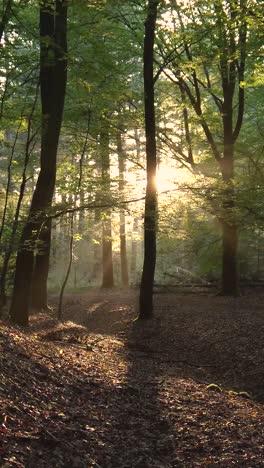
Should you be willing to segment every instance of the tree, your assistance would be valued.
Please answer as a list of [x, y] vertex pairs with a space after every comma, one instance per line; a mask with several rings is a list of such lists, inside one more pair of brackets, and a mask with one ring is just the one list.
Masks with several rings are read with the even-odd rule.
[[[51, 222], [49, 217], [56, 177], [56, 158], [63, 113], [67, 76], [67, 2], [56, 0], [56, 2], [44, 1], [40, 7], [40, 82], [42, 113], [41, 153], [40, 157], [41, 167], [40, 172], [30, 207], [28, 219], [23, 229], [20, 242], [20, 247], [17, 255], [14, 288], [10, 313], [12, 320], [16, 323], [22, 325], [28, 325], [28, 319], [33, 270], [35, 275], [33, 297], [40, 305], [45, 305], [46, 299], [46, 281], [48, 270]], [[44, 256], [38, 250], [34, 270], [34, 251], [41, 242], [45, 249]], [[40, 303], [38, 299], [38, 294], [40, 298]]]
[[[120, 248], [120, 252], [121, 274], [121, 281], [123, 286], [128, 286], [129, 279], [128, 276], [127, 250], [126, 245], [126, 220], [125, 211], [122, 207], [119, 214], [119, 226]], [[120, 128], [117, 131], [117, 153], [118, 157], [119, 177], [119, 196], [122, 197], [124, 192], [124, 187], [125, 181], [124, 177], [125, 167], [125, 156], [123, 148], [122, 139], [122, 134]]]
[[[104, 288], [110, 288], [114, 286], [113, 260], [112, 247], [112, 224], [111, 215], [112, 217], [111, 208], [106, 210], [102, 211], [102, 267], [103, 271], [102, 286]], [[101, 119], [100, 148], [102, 175], [102, 180], [104, 195], [103, 197], [106, 201], [106, 196], [109, 196], [110, 190], [110, 176], [109, 131], [109, 123], [106, 116]]]
[[[26, 184], [28, 180], [27, 176], [27, 172], [31, 154], [34, 146], [33, 142], [37, 132], [32, 131], [32, 122], [35, 110], [39, 92], [39, 87], [37, 86], [35, 98], [30, 113], [27, 118], [27, 132], [25, 146], [25, 150], [22, 173], [21, 181], [19, 189], [19, 195], [17, 201], [11, 228], [4, 254], [3, 263], [0, 273], [0, 316], [1, 314], [1, 307], [6, 304], [6, 288], [8, 268], [10, 259], [14, 248], [15, 240], [18, 228], [20, 212], [26, 188]], [[4, 206], [2, 220], [2, 224], [0, 230], [0, 243], [2, 236], [5, 225], [6, 216], [10, 192], [11, 178], [11, 168], [17, 140], [17, 134], [16, 136], [13, 145], [10, 158], [8, 165], [8, 172], [7, 183]]]
[[[237, 2], [225, 2], [218, 0], [211, 5], [204, 2], [192, 3], [186, 8], [174, 4], [174, 18], [173, 49], [168, 46], [167, 36], [163, 41], [164, 49], [162, 53], [163, 61], [161, 68], [169, 68], [174, 76], [167, 74], [168, 78], [178, 85], [181, 93], [190, 104], [195, 120], [196, 125], [200, 126], [222, 175], [222, 190], [220, 194], [221, 213], [216, 213], [222, 227], [222, 293], [226, 295], [235, 295], [238, 291], [238, 272], [237, 263], [238, 241], [238, 223], [236, 217], [236, 211], [234, 178], [235, 176], [234, 167], [235, 145], [240, 133], [244, 116], [245, 96], [244, 82], [246, 67], [246, 49], [248, 33], [247, 19], [248, 9], [248, 0], [241, 0]], [[175, 45], [175, 34], [179, 43]], [[216, 115], [218, 115], [218, 121], [216, 125]], [[215, 120], [209, 118], [213, 115]]]
[[144, 261], [140, 287], [139, 310], [139, 319], [145, 319], [150, 318], [153, 314], [153, 292], [156, 258], [156, 231], [157, 209], [156, 167], [157, 166], [156, 151], [156, 131], [155, 118], [154, 95], [154, 75], [153, 71], [154, 67], [154, 50], [155, 30], [157, 14], [157, 10], [159, 2], [158, 0], [149, 0], [147, 10], [147, 17], [145, 23], [144, 52], [144, 93], [145, 115], [146, 153], [146, 160], [147, 164], [146, 168], [147, 174], [146, 197], [145, 202], [144, 229]]

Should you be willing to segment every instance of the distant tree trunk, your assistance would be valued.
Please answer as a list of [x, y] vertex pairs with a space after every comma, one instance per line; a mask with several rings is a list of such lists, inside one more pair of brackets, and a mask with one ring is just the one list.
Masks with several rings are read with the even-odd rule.
[[57, 316], [58, 320], [62, 320], [62, 311], [63, 297], [66, 286], [70, 275], [73, 259], [74, 238], [74, 213], [70, 213], [70, 230], [69, 235], [70, 233], [69, 248], [69, 257], [68, 264], [64, 280], [63, 281], [60, 292], [58, 306], [57, 312]]
[[[25, 146], [25, 153], [24, 162], [21, 181], [18, 199], [15, 211], [14, 218], [11, 231], [8, 242], [7, 248], [4, 255], [3, 265], [0, 274], [0, 314], [1, 312], [1, 307], [6, 304], [6, 282], [8, 270], [9, 262], [11, 256], [14, 249], [14, 245], [18, 226], [20, 211], [23, 199], [27, 181], [27, 172], [31, 151], [31, 144], [34, 137], [31, 133], [32, 121], [35, 110], [38, 95], [39, 91], [39, 87], [37, 87], [35, 100], [34, 101], [31, 112], [28, 119], [27, 134], [27, 138]], [[7, 205], [7, 200], [10, 187], [11, 177], [11, 170], [12, 156], [10, 162], [10, 166], [8, 169], [8, 180], [6, 192], [5, 209]], [[3, 214], [3, 219], [5, 218], [5, 214]], [[15, 141], [14, 143], [14, 150], [15, 148]], [[0, 238], [1, 240], [1, 233]]]
[[[121, 208], [119, 215], [120, 224], [119, 228], [120, 246], [121, 275], [122, 286], [128, 286], [129, 279], [128, 278], [128, 264], [127, 260], [126, 237], [126, 218], [124, 209]], [[125, 163], [125, 157], [122, 144], [122, 137], [121, 132], [122, 131], [118, 130], [117, 135], [117, 148], [119, 171], [119, 194], [121, 198], [124, 191], [124, 187], [125, 179], [124, 181]]]
[[94, 213], [94, 227], [95, 227], [93, 235], [93, 266], [91, 274], [91, 281], [92, 279], [97, 287], [101, 280], [102, 264], [102, 253], [101, 238], [100, 231], [101, 223], [100, 210], [95, 208]]
[[[80, 210], [79, 213], [78, 225], [79, 233], [82, 234], [84, 229], [84, 225], [85, 219], [84, 210]], [[80, 190], [79, 197], [79, 201], [81, 208], [84, 204], [85, 198], [84, 194], [84, 191], [81, 187]]]
[[141, 162], [141, 146], [140, 135], [137, 128], [135, 130], [135, 135], [136, 149], [137, 161], [140, 162]]
[[145, 24], [144, 53], [144, 94], [145, 116], [146, 149], [147, 171], [147, 180], [145, 206], [144, 227], [144, 261], [140, 288], [139, 311], [139, 319], [145, 319], [150, 318], [153, 314], [153, 292], [156, 258], [156, 228], [157, 206], [156, 171], [157, 162], [156, 153], [156, 135], [154, 97], [154, 83], [153, 70], [154, 48], [155, 30], [157, 11], [159, 0], [149, 0], [148, 5], [148, 12]]
[[234, 168], [234, 154], [232, 140], [230, 140], [228, 136], [233, 134], [226, 130], [224, 134], [225, 145], [224, 152], [224, 157], [221, 164], [223, 180], [225, 185], [222, 204], [223, 209], [222, 228], [222, 288], [221, 293], [224, 295], [238, 295], [238, 267], [237, 263], [238, 249], [238, 231], [235, 213], [235, 192], [233, 184]]
[[[102, 265], [103, 269], [102, 288], [110, 288], [114, 286], [113, 262], [112, 245], [112, 226], [111, 215], [112, 217], [111, 209], [107, 209], [102, 212]], [[102, 179], [104, 195], [105, 200], [109, 196], [111, 188], [110, 185], [110, 165], [109, 142], [109, 124], [103, 120], [101, 129], [100, 140], [101, 165], [102, 169]]]
[[38, 248], [38, 252], [35, 256], [34, 270], [33, 270], [31, 290], [31, 304], [34, 309], [41, 310], [47, 308], [47, 282], [49, 270], [50, 253], [51, 243], [51, 232], [52, 224], [50, 218], [42, 227], [39, 236], [41, 244]]
[[[139, 219], [136, 213], [134, 218], [133, 225], [132, 239], [131, 248], [131, 267], [130, 265], [131, 271], [131, 278], [130, 283], [135, 285], [138, 279], [137, 276], [137, 268], [138, 246], [138, 239]], [[137, 128], [135, 128], [135, 134], [136, 150], [137, 162], [141, 163], [142, 162], [141, 151], [141, 147], [140, 136]]]
[[138, 233], [138, 227], [139, 221], [137, 217], [134, 218], [133, 227], [132, 239], [131, 248], [131, 272], [130, 276], [131, 276], [130, 280], [130, 284], [135, 284], [137, 279], [136, 277], [137, 275], [137, 259], [138, 241], [137, 237]]
[[[63, 113], [67, 74], [67, 60], [66, 56], [67, 48], [67, 1], [63, 2], [58, 0], [54, 3], [47, 0], [41, 3], [40, 12], [40, 80], [42, 111], [41, 158], [41, 169], [33, 196], [28, 219], [25, 225], [21, 236], [20, 247], [17, 256], [13, 295], [10, 313], [12, 321], [21, 325], [27, 325], [28, 321], [32, 276], [34, 265], [34, 250], [40, 241], [43, 245], [49, 244], [51, 224], [46, 218], [52, 202], [56, 176], [56, 158]], [[43, 296], [48, 270], [48, 258], [45, 254], [41, 258], [37, 258], [36, 263], [33, 297], [37, 298], [37, 292], [42, 291], [41, 301], [34, 305], [38, 307], [47, 306]]]

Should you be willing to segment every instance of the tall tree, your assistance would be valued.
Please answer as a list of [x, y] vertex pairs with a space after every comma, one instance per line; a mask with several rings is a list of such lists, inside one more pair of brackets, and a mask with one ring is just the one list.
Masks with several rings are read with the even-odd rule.
[[145, 319], [150, 318], [153, 314], [153, 292], [156, 258], [156, 235], [157, 203], [156, 172], [157, 163], [156, 152], [156, 132], [155, 117], [154, 94], [154, 52], [155, 30], [159, 0], [149, 0], [147, 8], [147, 15], [145, 23], [144, 52], [144, 94], [145, 116], [146, 152], [146, 163], [147, 179], [145, 205], [144, 226], [144, 261], [140, 287], [139, 310], [139, 319]]
[[[102, 212], [102, 277], [102, 288], [110, 288], [114, 286], [113, 260], [112, 245], [112, 216], [111, 209], [107, 209]], [[110, 137], [109, 132], [109, 123], [106, 117], [101, 119], [100, 149], [101, 158], [102, 178], [103, 188], [104, 194], [103, 198], [105, 199], [109, 196], [111, 188], [110, 185], [110, 154], [109, 141]]]
[[[119, 215], [119, 224], [120, 252], [121, 274], [121, 280], [123, 286], [128, 286], [129, 279], [128, 276], [127, 247], [126, 249], [126, 219], [125, 210], [121, 207]], [[119, 172], [119, 196], [122, 197], [124, 192], [124, 187], [125, 181], [124, 177], [125, 167], [125, 156], [123, 148], [122, 135], [121, 131], [119, 128], [117, 131], [117, 149]]]
[[[27, 119], [27, 134], [25, 146], [25, 151], [22, 174], [20, 187], [19, 190], [19, 194], [15, 210], [11, 229], [4, 255], [2, 267], [0, 271], [0, 315], [1, 313], [1, 307], [6, 304], [6, 286], [9, 263], [14, 247], [16, 235], [18, 229], [20, 212], [23, 199], [26, 188], [27, 180], [27, 172], [31, 154], [34, 146], [34, 138], [36, 135], [32, 130], [32, 122], [39, 93], [39, 89], [37, 85], [36, 94], [30, 114]], [[0, 243], [1, 241], [3, 229], [5, 222], [5, 215], [7, 210], [10, 186], [11, 184], [11, 168], [13, 156], [11, 155], [8, 167], [8, 177], [5, 200], [2, 225], [0, 229]], [[17, 138], [16, 137], [13, 144], [12, 153], [15, 153], [16, 142]]]
[[34, 264], [34, 252], [40, 242], [45, 246], [44, 255], [37, 254], [35, 268], [34, 294], [36, 298], [37, 292], [46, 295], [46, 287], [43, 286], [47, 276], [49, 255], [50, 233], [51, 225], [48, 217], [54, 191], [56, 175], [56, 159], [63, 114], [67, 76], [67, 1], [57, 0], [53, 2], [46, 0], [41, 3], [40, 10], [40, 82], [42, 114], [41, 154], [40, 159], [41, 169], [31, 203], [28, 219], [23, 229], [20, 242], [20, 248], [17, 255], [13, 294], [10, 312], [11, 317], [14, 322], [21, 325], [27, 325], [28, 321], [32, 279]]
[[[221, 208], [217, 215], [222, 227], [222, 293], [226, 295], [236, 295], [238, 290], [238, 271], [237, 264], [238, 242], [238, 225], [236, 217], [234, 171], [235, 145], [240, 133], [244, 116], [245, 94], [244, 84], [246, 65], [246, 50], [248, 29], [247, 24], [247, 12], [248, 4], [247, 0], [231, 1], [216, 0], [212, 5], [202, 2], [198, 3], [192, 2], [188, 8], [173, 3], [174, 11], [174, 30], [172, 39], [173, 47], [168, 49], [167, 37], [164, 41], [165, 52], [163, 67], [169, 67], [173, 74], [167, 74], [168, 78], [176, 83], [185, 101], [189, 100], [195, 121], [201, 128], [211, 151], [222, 177], [222, 188], [219, 201]], [[175, 46], [175, 37], [179, 39]], [[218, 118], [216, 125], [216, 114]]]

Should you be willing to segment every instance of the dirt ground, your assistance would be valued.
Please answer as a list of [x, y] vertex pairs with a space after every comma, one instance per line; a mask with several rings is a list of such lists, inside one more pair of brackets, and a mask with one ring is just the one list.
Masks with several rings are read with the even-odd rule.
[[[172, 374], [195, 378], [205, 382], [214, 382], [228, 389], [249, 392], [255, 399], [264, 401], [264, 291], [248, 290], [247, 295], [236, 298], [228, 298], [202, 292], [191, 292], [184, 294], [160, 291], [154, 295], [154, 320], [141, 324], [133, 321], [137, 317], [138, 297], [137, 291], [108, 291], [99, 290], [79, 295], [69, 295], [65, 297], [63, 318], [85, 326], [88, 333], [121, 338], [127, 348], [142, 355], [146, 353], [167, 366]], [[81, 339], [85, 340], [86, 330]], [[56, 309], [56, 299], [52, 304]]]
[[63, 323], [58, 323], [55, 318], [57, 297], [51, 297], [52, 312], [32, 316], [30, 328], [22, 330], [0, 321], [0, 345], [1, 349], [0, 372], [0, 397], [2, 421], [0, 452], [3, 467], [56, 467], [149, 468], [217, 466], [227, 468], [232, 466], [253, 468], [264, 466], [264, 300], [264, 291], [251, 290], [247, 295], [236, 298], [226, 298], [198, 291], [187, 294], [159, 290], [154, 296], [155, 314], [152, 320], [136, 321], [137, 314], [138, 292], [134, 290], [95, 290], [65, 296], [63, 311]]

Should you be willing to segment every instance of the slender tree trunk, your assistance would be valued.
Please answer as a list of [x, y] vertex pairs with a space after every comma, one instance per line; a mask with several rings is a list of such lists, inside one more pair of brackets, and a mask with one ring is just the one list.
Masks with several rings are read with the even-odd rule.
[[47, 283], [49, 268], [50, 253], [51, 243], [51, 230], [52, 226], [51, 219], [47, 219], [49, 220], [42, 226], [40, 233], [41, 243], [38, 249], [38, 253], [35, 257], [34, 269], [33, 272], [31, 290], [31, 304], [34, 309], [38, 310], [47, 309]]
[[131, 272], [130, 276], [131, 276], [130, 280], [130, 284], [136, 284], [137, 278], [137, 264], [138, 238], [137, 240], [138, 234], [138, 218], [136, 217], [134, 218], [133, 227], [132, 239], [131, 248]]
[[[238, 246], [238, 233], [235, 210], [234, 168], [234, 144], [235, 140], [233, 126], [233, 103], [235, 87], [236, 72], [235, 63], [233, 62], [228, 63], [227, 58], [224, 54], [221, 60], [221, 71], [223, 95], [224, 99], [223, 104], [223, 114], [222, 118], [223, 124], [224, 152], [220, 164], [224, 186], [222, 203], [223, 215], [222, 228], [223, 232], [222, 247], [222, 295], [238, 295], [238, 270], [237, 266]], [[230, 49], [235, 50], [233, 45], [234, 39], [231, 35], [230, 44]]]
[[224, 156], [221, 166], [222, 166], [222, 172], [223, 180], [225, 185], [222, 204], [223, 209], [222, 226], [222, 288], [221, 293], [224, 295], [238, 295], [238, 231], [235, 212], [235, 192], [233, 182], [233, 178], [234, 172], [233, 167], [234, 163], [233, 150], [233, 143], [225, 145]]
[[[120, 208], [119, 219], [120, 222], [119, 227], [120, 249], [121, 274], [121, 280], [123, 286], [128, 286], [129, 279], [128, 276], [127, 247], [126, 249], [126, 218], [124, 209]], [[124, 191], [124, 186], [125, 182], [124, 178], [125, 166], [125, 157], [122, 144], [122, 138], [121, 131], [118, 130], [117, 135], [117, 151], [118, 155], [119, 175], [119, 192], [121, 198]]]
[[102, 234], [103, 238], [102, 245], [102, 253], [103, 271], [102, 288], [112, 288], [114, 285], [113, 267], [112, 248], [112, 235], [111, 218], [111, 214], [107, 213], [106, 217], [103, 221], [103, 229]]
[[6, 220], [6, 216], [7, 212], [8, 204], [10, 193], [11, 180], [12, 172], [12, 167], [18, 136], [21, 128], [22, 122], [22, 117], [21, 115], [21, 120], [18, 126], [14, 140], [12, 146], [11, 154], [9, 158], [7, 169], [7, 181], [6, 185], [4, 201], [2, 217], [0, 227], [0, 245], [1, 243], [3, 234]]
[[[19, 194], [14, 216], [11, 233], [8, 242], [7, 248], [5, 252], [3, 264], [2, 269], [0, 275], [0, 312], [1, 310], [1, 306], [5, 305], [6, 301], [6, 279], [8, 271], [9, 261], [13, 251], [14, 247], [15, 239], [18, 226], [19, 216], [27, 181], [27, 170], [30, 156], [32, 149], [31, 145], [36, 133], [31, 134], [32, 119], [34, 114], [39, 88], [37, 86], [36, 95], [32, 108], [31, 113], [28, 119], [27, 138], [25, 148], [24, 167], [23, 165], [22, 177]], [[10, 173], [8, 177], [9, 181], [7, 187], [5, 206], [7, 206], [7, 196], [9, 192], [10, 185], [11, 179], [11, 165], [9, 169]], [[3, 217], [4, 220], [4, 214]]]
[[222, 276], [222, 294], [227, 295], [238, 295], [238, 274], [237, 261], [238, 239], [237, 227], [229, 223], [223, 222], [223, 253]]
[[[113, 262], [112, 245], [112, 232], [111, 209], [106, 209], [102, 214], [103, 218], [102, 223], [102, 265], [103, 269], [102, 288], [110, 288], [114, 286]], [[109, 142], [109, 126], [107, 122], [102, 121], [102, 125], [100, 139], [101, 164], [102, 166], [102, 178], [104, 194], [105, 200], [109, 196], [111, 188], [110, 185], [110, 165]]]
[[[66, 36], [67, 28], [67, 2], [57, 0], [54, 4], [47, 0], [41, 3], [40, 12], [40, 81], [42, 112], [41, 158], [41, 169], [33, 196], [28, 219], [24, 227], [21, 238], [20, 247], [17, 256], [13, 295], [10, 313], [13, 321], [21, 325], [27, 325], [28, 321], [32, 274], [34, 266], [34, 250], [36, 246], [36, 241], [41, 242], [43, 246], [50, 237], [51, 224], [47, 222], [46, 218], [52, 202], [56, 176], [56, 158], [63, 113], [67, 74], [67, 64], [66, 53], [67, 40]], [[46, 282], [48, 270], [48, 261], [39, 258], [36, 262], [35, 277], [39, 280], [34, 280], [34, 287], [33, 296], [37, 298], [37, 292], [44, 289], [42, 282]]]
[[62, 320], [62, 309], [63, 297], [66, 286], [70, 275], [73, 259], [73, 250], [74, 244], [73, 246], [74, 240], [74, 215], [72, 212], [70, 215], [70, 232], [69, 253], [69, 258], [68, 265], [65, 277], [60, 291], [57, 315], [58, 320]]
[[156, 170], [157, 163], [156, 152], [156, 135], [154, 97], [154, 84], [153, 69], [154, 49], [155, 29], [157, 13], [158, 0], [149, 0], [148, 5], [148, 12], [145, 24], [144, 53], [144, 94], [145, 116], [146, 149], [147, 171], [147, 180], [145, 206], [144, 227], [144, 261], [140, 288], [139, 311], [139, 319], [145, 319], [150, 318], [153, 314], [153, 293], [154, 279], [156, 260], [156, 229], [157, 207]]
[[[137, 276], [137, 268], [138, 246], [138, 237], [139, 223], [139, 219], [137, 215], [135, 215], [133, 223], [132, 241], [131, 246], [131, 264], [130, 268], [131, 274], [131, 278], [130, 283], [134, 285], [136, 284], [138, 279]], [[137, 160], [140, 164], [142, 162], [141, 149], [140, 135], [137, 128], [135, 128], [135, 132], [136, 152]]]
[[[85, 217], [84, 210], [80, 210], [79, 214], [78, 225], [79, 233], [82, 234], [84, 230]], [[80, 206], [83, 206], [84, 204], [85, 197], [84, 196], [84, 190], [81, 188], [80, 187], [79, 200]]]
[[91, 281], [92, 279], [97, 287], [101, 280], [102, 270], [102, 253], [101, 238], [100, 231], [101, 225], [100, 210], [95, 208], [94, 213], [94, 223], [95, 229], [93, 235], [94, 240], [93, 241], [93, 266], [91, 274]]

